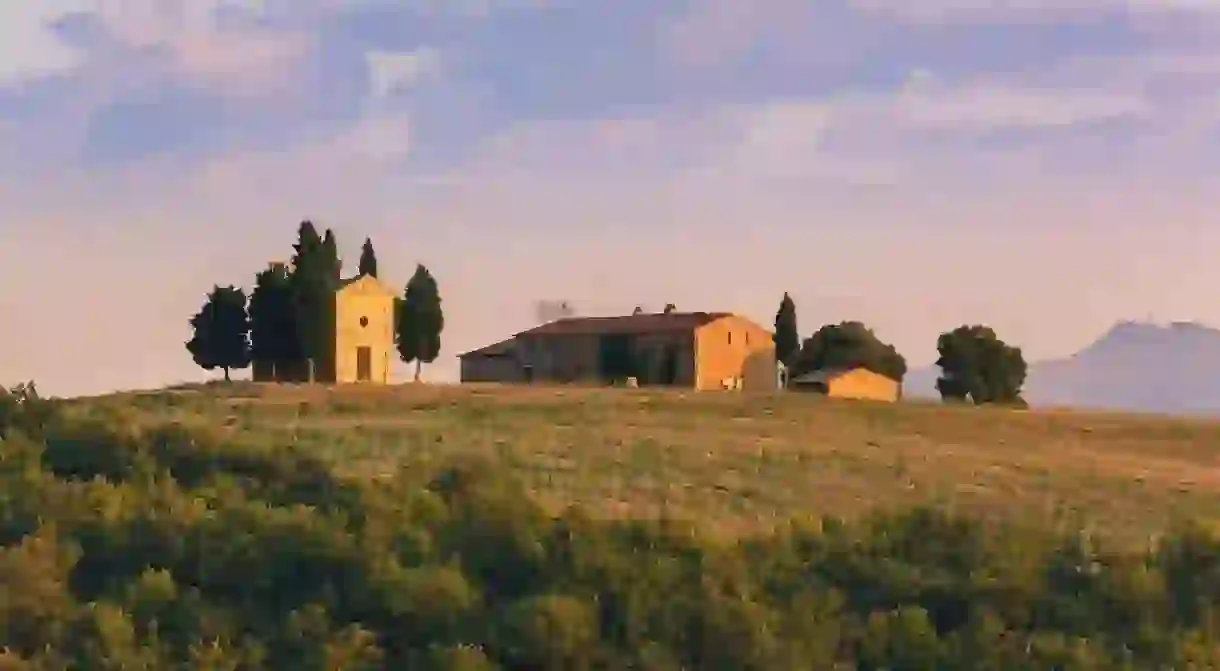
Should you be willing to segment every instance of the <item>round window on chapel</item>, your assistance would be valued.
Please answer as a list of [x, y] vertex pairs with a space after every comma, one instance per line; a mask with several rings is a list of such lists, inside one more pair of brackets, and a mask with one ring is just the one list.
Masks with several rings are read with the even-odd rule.
[[369, 321], [367, 317], [366, 316], [362, 316], [359, 321], [361, 327], [367, 327]]

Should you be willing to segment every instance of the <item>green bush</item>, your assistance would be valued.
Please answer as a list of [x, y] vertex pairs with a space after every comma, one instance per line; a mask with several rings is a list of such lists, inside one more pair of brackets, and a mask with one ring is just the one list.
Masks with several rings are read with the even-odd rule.
[[95, 419], [69, 421], [39, 404], [7, 396], [0, 403], [0, 669], [405, 669], [475, 671], [522, 669], [885, 669], [889, 670], [1207, 668], [1220, 664], [1220, 537], [1203, 527], [1180, 528], [1152, 550], [1136, 554], [1079, 537], [971, 520], [923, 509], [857, 521], [798, 526], [728, 544], [681, 522], [596, 521], [575, 508], [556, 518], [547, 515], [488, 462], [458, 463], [429, 474], [405, 472], [387, 482], [345, 482], [308, 455], [271, 446], [237, 444], [179, 429], [134, 430]]

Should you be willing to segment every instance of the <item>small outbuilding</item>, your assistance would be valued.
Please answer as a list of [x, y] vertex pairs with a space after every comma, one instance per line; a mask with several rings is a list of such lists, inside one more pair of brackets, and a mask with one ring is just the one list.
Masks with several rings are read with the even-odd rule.
[[862, 367], [852, 368], [828, 368], [810, 372], [791, 378], [789, 382], [789, 390], [820, 393], [833, 398], [858, 399], [892, 402], [900, 400], [902, 395], [901, 383], [886, 376]]
[[518, 360], [515, 338], [512, 338], [472, 351], [459, 355], [460, 367], [461, 382], [516, 382], [523, 381], [525, 377]]

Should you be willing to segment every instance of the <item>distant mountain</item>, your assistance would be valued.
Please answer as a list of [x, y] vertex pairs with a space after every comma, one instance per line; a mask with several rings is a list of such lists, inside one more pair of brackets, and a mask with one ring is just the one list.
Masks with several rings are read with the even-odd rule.
[[[1127, 321], [1116, 324], [1097, 340], [1068, 358], [1031, 363], [1025, 397], [1034, 406], [1050, 405], [1181, 414], [1220, 414], [1220, 329], [1192, 322], [1176, 322], [1166, 325]], [[910, 371], [904, 386], [909, 396], [935, 396], [935, 381], [940, 370], [932, 367]]]

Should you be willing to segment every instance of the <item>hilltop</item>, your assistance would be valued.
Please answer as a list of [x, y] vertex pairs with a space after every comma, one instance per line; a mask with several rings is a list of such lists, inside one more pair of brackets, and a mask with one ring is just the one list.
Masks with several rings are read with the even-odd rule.
[[171, 422], [242, 441], [300, 447], [334, 465], [342, 473], [362, 479], [395, 473], [401, 467], [468, 455], [489, 456], [553, 511], [576, 502], [601, 517], [655, 517], [662, 514], [701, 520], [727, 532], [764, 528], [792, 516], [853, 516], [922, 503], [975, 515], [1041, 523], [1074, 524], [1083, 520], [1114, 536], [1141, 543], [1182, 515], [1220, 517], [1215, 464], [1220, 455], [1220, 423], [1098, 413], [1021, 411], [914, 403], [882, 404], [844, 402], [796, 393], [764, 395], [579, 388], [414, 385], [335, 389], [243, 385], [106, 397], [72, 402], [73, 413], [116, 415], [129, 425], [148, 427]]

